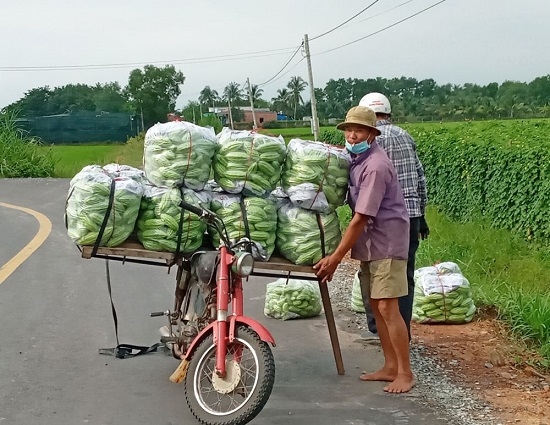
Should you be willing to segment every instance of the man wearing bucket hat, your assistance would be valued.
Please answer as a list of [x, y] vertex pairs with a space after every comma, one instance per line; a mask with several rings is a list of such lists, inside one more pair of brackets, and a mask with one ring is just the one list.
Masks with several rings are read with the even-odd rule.
[[[387, 97], [377, 92], [372, 92], [367, 94], [360, 100], [359, 105], [372, 109], [376, 115], [376, 126], [381, 132], [381, 136], [377, 138], [377, 143], [385, 151], [395, 167], [400, 185], [404, 195], [410, 221], [410, 228], [407, 270], [408, 294], [399, 299], [399, 308], [407, 327], [410, 340], [410, 325], [412, 313], [415, 283], [414, 276], [416, 252], [419, 246], [419, 239], [426, 239], [429, 234], [429, 228], [424, 216], [427, 199], [426, 181], [423, 167], [418, 157], [414, 140], [405, 130], [391, 123], [391, 105]], [[365, 307], [367, 315], [368, 331], [361, 334], [362, 339], [369, 340], [374, 340], [378, 338], [376, 324], [369, 303], [365, 301]]]
[[314, 266], [318, 278], [323, 282], [330, 281], [335, 271], [345, 254], [351, 249], [351, 258], [361, 261], [361, 290], [369, 299], [376, 322], [385, 360], [384, 366], [376, 372], [361, 374], [360, 379], [366, 381], [386, 381], [390, 383], [383, 390], [392, 393], [408, 392], [415, 382], [410, 366], [409, 347], [406, 325], [399, 311], [398, 298], [407, 294], [406, 270], [408, 247], [409, 220], [405, 202], [394, 167], [385, 152], [374, 140], [381, 132], [376, 127], [376, 117], [374, 111], [361, 105], [348, 110], [345, 121], [336, 127], [345, 132], [346, 146], [352, 157], [348, 201], [353, 211], [353, 215], [341, 242], [333, 254], [322, 259]]

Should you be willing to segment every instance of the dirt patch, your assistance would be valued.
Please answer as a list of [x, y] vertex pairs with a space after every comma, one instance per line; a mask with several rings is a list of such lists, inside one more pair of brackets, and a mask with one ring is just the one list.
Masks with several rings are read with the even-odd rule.
[[471, 323], [460, 325], [442, 325], [412, 324], [413, 343], [425, 345], [427, 354], [437, 356], [441, 365], [450, 371], [455, 381], [473, 390], [483, 399], [493, 405], [500, 419], [507, 424], [525, 424], [550, 425], [550, 378], [527, 364], [537, 357], [521, 344], [514, 343], [502, 325], [491, 311], [482, 311]]

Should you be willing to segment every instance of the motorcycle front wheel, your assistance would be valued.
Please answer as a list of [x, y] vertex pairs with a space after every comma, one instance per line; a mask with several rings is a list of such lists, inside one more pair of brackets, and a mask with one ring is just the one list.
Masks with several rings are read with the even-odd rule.
[[275, 367], [273, 355], [270, 347], [266, 342], [262, 341], [255, 331], [245, 326], [238, 326], [235, 333], [236, 337], [232, 343], [228, 344], [226, 358], [226, 377], [222, 379], [215, 374], [216, 354], [216, 347], [213, 342], [213, 335], [209, 335], [199, 346], [191, 359], [185, 381], [185, 394], [188, 407], [199, 422], [206, 425], [236, 425], [245, 424], [252, 420], [262, 409], [270, 396], [274, 384], [275, 374]]

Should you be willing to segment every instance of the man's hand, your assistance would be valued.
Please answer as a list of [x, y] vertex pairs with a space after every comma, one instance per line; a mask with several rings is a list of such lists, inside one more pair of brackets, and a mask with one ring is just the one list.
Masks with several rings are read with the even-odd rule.
[[317, 270], [316, 275], [321, 281], [322, 283], [326, 283], [331, 281], [334, 273], [339, 265], [339, 261], [332, 255], [329, 255], [320, 260], [320, 261], [312, 267]]
[[423, 214], [420, 218], [419, 233], [420, 239], [424, 240], [428, 238], [430, 231], [424, 215]]

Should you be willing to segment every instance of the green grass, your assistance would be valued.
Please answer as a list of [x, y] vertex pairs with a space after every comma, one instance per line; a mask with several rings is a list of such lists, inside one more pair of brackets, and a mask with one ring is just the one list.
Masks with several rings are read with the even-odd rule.
[[[470, 283], [476, 305], [495, 307], [500, 317], [508, 326], [513, 335], [538, 351], [542, 357], [539, 362], [540, 367], [550, 368], [550, 254], [547, 248], [534, 246], [508, 231], [493, 228], [483, 220], [476, 220], [465, 223], [451, 221], [434, 207], [429, 207], [427, 213], [427, 220], [430, 227], [430, 235], [427, 240], [421, 241], [416, 260], [416, 268], [432, 265], [439, 262], [450, 261], [457, 263]], [[350, 207], [344, 206], [337, 210], [342, 229], [346, 227], [351, 217]]]
[[[483, 220], [476, 220], [465, 223], [451, 221], [434, 207], [429, 207], [427, 213], [427, 220], [430, 227], [430, 235], [427, 240], [421, 241], [416, 260], [416, 268], [432, 265], [439, 262], [450, 261], [457, 263], [470, 283], [476, 305], [495, 307], [500, 317], [509, 327], [514, 336], [539, 352], [542, 356], [539, 365], [550, 369], [550, 253], [547, 248], [534, 246], [508, 231], [493, 228]], [[351, 218], [350, 207], [344, 206], [336, 210], [344, 230]]]
[[[111, 158], [116, 158], [116, 151], [117, 147], [113, 145], [86, 145], [78, 146], [52, 145], [51, 152], [56, 164], [54, 177], [72, 177], [85, 166], [94, 164], [101, 165], [105, 165], [111, 161]], [[50, 147], [45, 147], [42, 149], [50, 149]]]
[[54, 177], [65, 178], [71, 178], [85, 166], [95, 164], [103, 166], [109, 163], [116, 163], [138, 167], [142, 166], [143, 150], [143, 136], [130, 139], [126, 144], [105, 144], [83, 145], [54, 145], [40, 148], [45, 150], [49, 150], [56, 163], [54, 173]]
[[[282, 135], [287, 143], [293, 138], [300, 138], [304, 140], [314, 140], [314, 137], [310, 128], [308, 127], [301, 127], [297, 128], [290, 128], [270, 129], [266, 129], [260, 130], [260, 132], [267, 135], [271, 135], [275, 136]], [[325, 129], [334, 129], [334, 127], [320, 127], [320, 133]]]

